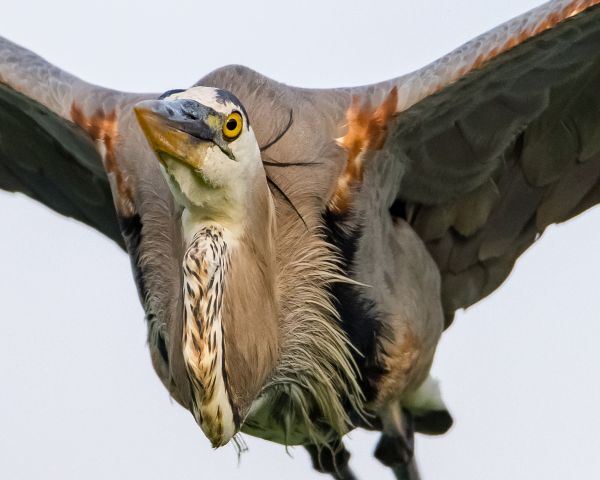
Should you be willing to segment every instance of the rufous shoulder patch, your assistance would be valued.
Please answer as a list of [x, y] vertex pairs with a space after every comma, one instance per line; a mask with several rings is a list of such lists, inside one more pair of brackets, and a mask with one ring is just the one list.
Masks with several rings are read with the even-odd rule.
[[384, 101], [374, 109], [369, 103], [362, 103], [359, 96], [353, 96], [351, 104], [346, 114], [348, 132], [341, 138], [337, 139], [337, 143], [348, 151], [349, 157], [356, 157], [361, 151], [368, 150], [376, 150], [382, 148], [386, 138], [388, 121], [395, 115], [398, 102], [398, 91], [394, 86]]
[[118, 132], [118, 125], [116, 111], [113, 110], [107, 113], [101, 110], [97, 110], [92, 116], [86, 116], [78, 105], [74, 101], [71, 106], [70, 114], [73, 122], [86, 131], [95, 143], [101, 154], [105, 170], [112, 178], [116, 187], [116, 205], [119, 215], [124, 217], [128, 217], [134, 214], [133, 203], [133, 197], [131, 189], [127, 183], [124, 175], [117, 162], [116, 155], [116, 144]]
[[350, 196], [353, 186], [363, 181], [364, 163], [363, 153], [370, 150], [378, 150], [382, 148], [387, 137], [388, 123], [397, 114], [398, 96], [398, 89], [394, 86], [383, 102], [375, 108], [368, 102], [363, 102], [359, 96], [353, 96], [351, 104], [346, 113], [347, 133], [335, 141], [347, 152], [347, 157], [345, 169], [339, 177], [336, 188], [329, 203], [329, 209], [336, 214], [341, 214], [347, 212], [350, 206]]

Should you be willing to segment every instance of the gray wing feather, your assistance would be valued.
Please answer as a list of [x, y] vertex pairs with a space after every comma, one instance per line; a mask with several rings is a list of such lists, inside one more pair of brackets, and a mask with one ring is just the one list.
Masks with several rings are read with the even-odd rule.
[[98, 149], [92, 138], [71, 120], [71, 110], [73, 103], [79, 100], [83, 109], [98, 108], [92, 105], [101, 97], [105, 104], [110, 100], [111, 92], [87, 84], [49, 64], [34, 54], [0, 37], [0, 189], [22, 192], [64, 215], [75, 218], [95, 228], [123, 246], [123, 241], [116, 218], [110, 186]]

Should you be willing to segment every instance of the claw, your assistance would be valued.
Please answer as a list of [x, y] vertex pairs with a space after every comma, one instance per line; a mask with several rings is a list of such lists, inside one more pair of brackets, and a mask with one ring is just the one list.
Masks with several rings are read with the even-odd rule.
[[345, 448], [341, 440], [340, 441], [325, 448], [319, 448], [314, 445], [304, 445], [310, 455], [314, 469], [322, 473], [330, 473], [335, 480], [357, 480], [348, 463], [350, 458], [350, 454]]

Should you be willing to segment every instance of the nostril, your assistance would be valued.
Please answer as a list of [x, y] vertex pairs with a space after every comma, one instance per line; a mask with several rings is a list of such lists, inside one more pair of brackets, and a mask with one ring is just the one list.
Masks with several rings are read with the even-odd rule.
[[199, 116], [197, 107], [198, 107], [197, 103], [189, 100], [185, 100], [180, 103], [181, 108], [180, 112], [183, 117], [187, 119], [194, 120], [198, 120]]
[[186, 108], [184, 108], [182, 112], [184, 116], [185, 117], [192, 120], [196, 120], [200, 117], [198, 117], [198, 113], [194, 110], [190, 110]]

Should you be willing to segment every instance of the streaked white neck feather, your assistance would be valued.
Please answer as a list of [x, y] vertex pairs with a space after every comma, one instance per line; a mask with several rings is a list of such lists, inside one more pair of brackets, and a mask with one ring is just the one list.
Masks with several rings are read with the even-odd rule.
[[193, 388], [193, 402], [192, 409], [195, 418], [208, 438], [215, 447], [223, 445], [236, 433], [237, 427], [225, 381], [226, 374], [225, 369], [223, 341], [222, 296], [226, 274], [229, 267], [229, 248], [224, 238], [224, 228], [214, 225], [206, 225], [195, 232], [184, 257], [183, 266], [184, 323], [183, 328], [183, 355]]

